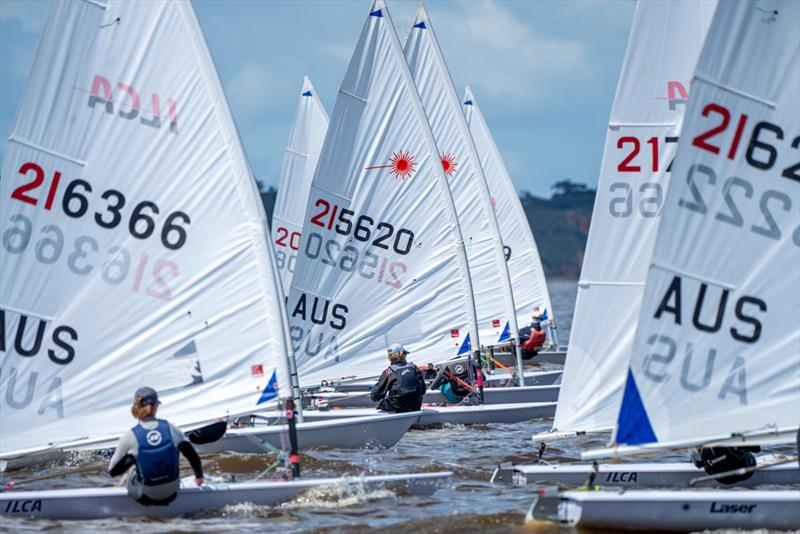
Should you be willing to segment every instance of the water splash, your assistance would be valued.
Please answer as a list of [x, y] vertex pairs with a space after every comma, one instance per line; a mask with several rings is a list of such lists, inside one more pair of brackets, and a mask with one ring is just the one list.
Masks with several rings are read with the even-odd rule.
[[304, 492], [293, 500], [280, 506], [281, 508], [294, 510], [298, 509], [313, 508], [317, 509], [321, 508], [332, 509], [345, 508], [372, 501], [398, 497], [393, 491], [386, 489], [379, 489], [367, 490], [359, 479], [351, 479], [335, 484], [313, 488]]

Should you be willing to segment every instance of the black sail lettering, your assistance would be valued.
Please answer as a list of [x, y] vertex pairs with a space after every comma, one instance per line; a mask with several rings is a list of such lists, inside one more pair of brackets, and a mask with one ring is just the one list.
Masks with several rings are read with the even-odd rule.
[[6, 337], [5, 316], [5, 311], [0, 308], [0, 352], [6, 352]]
[[347, 319], [346, 315], [349, 311], [348, 306], [341, 304], [335, 304], [332, 309], [332, 318], [330, 324], [331, 327], [335, 329], [340, 330], [344, 329], [346, 325]]
[[[675, 324], [681, 325], [681, 277], [675, 276], [663, 297], [655, 313], [654, 318], [659, 319], [664, 312], [673, 313]], [[670, 301], [674, 298], [674, 302], [671, 306]]]
[[702, 312], [706, 294], [708, 289], [707, 284], [701, 283], [699, 292], [695, 304], [692, 322], [696, 329], [706, 332], [714, 333], [720, 330], [724, 313], [725, 306], [729, 295], [729, 290], [723, 288], [717, 307], [715, 320], [711, 327], [700, 322]]
[[305, 293], [301, 293], [296, 304], [292, 313], [292, 317], [300, 317], [304, 322], [306, 319], [306, 297]]
[[15, 349], [18, 354], [22, 356], [29, 357], [33, 356], [39, 352], [44, 334], [46, 323], [40, 318], [33, 344], [28, 350], [23, 347], [23, 340], [27, 324], [28, 318], [26, 315], [21, 315], [19, 321], [15, 338]]
[[57, 364], [64, 365], [68, 364], [74, 359], [75, 353], [75, 348], [62, 338], [69, 336], [73, 342], [78, 340], [78, 333], [71, 327], [63, 325], [56, 328], [52, 334], [53, 343], [60, 348], [66, 350], [66, 355], [61, 357], [52, 349], [48, 349], [48, 355], [51, 361]]
[[732, 327], [730, 331], [733, 338], [746, 343], [755, 343], [760, 337], [762, 326], [761, 322], [756, 318], [749, 315], [745, 315], [745, 304], [752, 304], [756, 306], [760, 312], [767, 312], [767, 304], [762, 300], [754, 297], [744, 296], [737, 301], [735, 309], [735, 314], [736, 318], [743, 322], [753, 326], [753, 330], [750, 335], [742, 334], [737, 327]]
[[317, 297], [314, 297], [314, 301], [312, 306], [312, 310], [311, 319], [314, 324], [322, 325], [326, 322], [329, 302], [326, 298], [324, 301], [324, 306], [321, 313], [321, 317], [318, 311], [318, 305], [321, 299]]

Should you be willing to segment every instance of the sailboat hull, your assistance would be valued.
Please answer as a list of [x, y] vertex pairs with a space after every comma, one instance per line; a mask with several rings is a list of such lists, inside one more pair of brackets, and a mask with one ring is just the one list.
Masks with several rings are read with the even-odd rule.
[[[346, 418], [331, 418], [324, 420], [305, 418], [304, 422], [297, 424], [298, 447], [302, 450], [322, 447], [348, 449], [358, 449], [366, 447], [389, 448], [395, 445], [418, 418], [418, 413], [389, 414], [373, 411], [360, 417]], [[265, 444], [280, 448], [288, 441], [287, 425], [264, 426], [260, 426], [228, 430], [222, 438], [216, 442], [195, 446], [199, 453], [212, 453], [225, 451], [243, 453], [264, 453], [268, 448]]]
[[723, 528], [788, 530], [800, 528], [800, 490], [745, 490], [741, 491], [719, 490], [689, 491], [685, 490], [657, 491], [634, 490], [622, 492], [602, 491], [568, 491], [555, 496], [546, 496], [535, 499], [526, 517], [528, 521], [549, 520], [574, 526], [591, 528], [672, 531], [714, 530]]
[[[561, 377], [564, 371], [558, 370], [552, 371], [543, 371], [525, 372], [525, 386], [541, 386], [554, 385]], [[377, 377], [370, 380], [362, 380], [350, 382], [336, 383], [329, 386], [337, 392], [367, 392], [377, 381]], [[496, 372], [487, 375], [484, 384], [488, 387], [505, 387], [514, 377], [512, 373], [504, 372]]]
[[[526, 403], [471, 406], [426, 406], [419, 412], [410, 412], [416, 415], [416, 420], [412, 428], [446, 424], [464, 424], [516, 423], [544, 417], [551, 417], [555, 412], [556, 403]], [[311, 410], [304, 412], [305, 421], [315, 421], [345, 418], [355, 418], [367, 415], [381, 413], [374, 409], [354, 409], [318, 410]]]
[[81, 520], [115, 517], [174, 517], [217, 509], [227, 506], [244, 503], [259, 505], [275, 505], [289, 500], [308, 489], [329, 486], [336, 486], [369, 491], [380, 488], [387, 487], [418, 495], [430, 495], [449, 480], [452, 474], [448, 472], [314, 479], [299, 479], [292, 481], [273, 481], [237, 483], [208, 484], [202, 487], [183, 487], [174, 501], [167, 506], [143, 506], [127, 495], [126, 489], [116, 487], [50, 490], [26, 492], [9, 492], [0, 494], [0, 515], [10, 517], [26, 517], [46, 519]]
[[[547, 386], [501, 387], [492, 387], [484, 388], [484, 404], [490, 405], [495, 404], [530, 403], [535, 402], [555, 402], [558, 398], [560, 386], [555, 385]], [[378, 405], [365, 393], [350, 393], [333, 392], [329, 393], [321, 393], [314, 395], [309, 404], [324, 405], [340, 408], [369, 408]], [[437, 404], [443, 404], [447, 402], [443, 394], [438, 391], [428, 391], [424, 397], [424, 403]]]
[[[688, 462], [675, 462], [671, 463], [638, 463], [600, 464], [594, 480], [594, 485], [632, 488], [657, 487], [687, 487], [692, 479], [704, 476], [705, 472]], [[573, 486], [579, 486], [585, 484], [593, 468], [592, 464], [538, 465], [499, 466], [492, 475], [492, 482], [522, 485], [547, 482]], [[760, 468], [748, 479], [735, 486], [750, 487], [765, 485], [785, 485], [800, 484], [800, 471], [796, 462]], [[717, 484], [712, 480], [701, 483], [705, 486], [712, 486]]]
[[[524, 362], [526, 368], [539, 363], [547, 363], [563, 365], [566, 359], [567, 349], [561, 346], [558, 350], [548, 350], [540, 352], [532, 359]], [[507, 367], [516, 367], [516, 356], [510, 352], [494, 353], [494, 359]]]

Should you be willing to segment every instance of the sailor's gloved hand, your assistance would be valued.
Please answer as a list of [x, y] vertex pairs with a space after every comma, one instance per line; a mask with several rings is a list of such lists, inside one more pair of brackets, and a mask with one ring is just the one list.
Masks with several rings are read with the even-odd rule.
[[196, 477], [194, 480], [195, 485], [200, 486], [204, 485], [205, 481], [203, 477]]

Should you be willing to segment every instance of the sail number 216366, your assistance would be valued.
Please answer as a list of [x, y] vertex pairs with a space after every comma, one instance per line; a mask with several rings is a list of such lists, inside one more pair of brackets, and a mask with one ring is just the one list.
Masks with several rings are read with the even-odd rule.
[[[150, 238], [156, 230], [157, 224], [155, 218], [161, 210], [154, 202], [145, 200], [137, 203], [130, 211], [125, 209], [129, 201], [123, 193], [115, 189], [110, 189], [103, 192], [100, 196], [106, 205], [93, 213], [95, 223], [100, 227], [106, 229], [114, 229], [126, 218], [128, 231], [132, 237], [142, 240]], [[54, 171], [45, 195], [41, 195], [36, 192], [45, 182], [46, 173], [41, 166], [33, 162], [26, 162], [19, 167], [19, 174], [33, 179], [14, 189], [11, 194], [12, 199], [35, 206], [42, 202], [43, 210], [52, 210], [60, 187], [62, 175], [60, 171]], [[76, 178], [64, 186], [60, 205], [65, 215], [76, 219], [85, 216], [90, 210], [93, 188], [86, 179]], [[161, 226], [160, 241], [165, 248], [176, 251], [185, 245], [187, 238], [187, 228], [191, 221], [189, 215], [181, 211], [175, 211], [166, 216]]]

